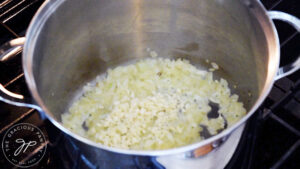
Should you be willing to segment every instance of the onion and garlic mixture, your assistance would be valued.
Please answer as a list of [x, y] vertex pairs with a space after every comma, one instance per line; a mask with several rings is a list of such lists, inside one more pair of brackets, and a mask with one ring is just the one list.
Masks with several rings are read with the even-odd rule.
[[121, 66], [108, 70], [106, 77], [98, 78], [97, 82], [93, 85], [89, 84], [84, 87], [84, 93], [70, 108], [68, 113], [63, 114], [62, 119], [64, 125], [72, 131], [101, 144], [108, 146], [126, 149], [143, 150], [152, 150], [173, 148], [190, 144], [205, 139], [208, 132], [209, 136], [214, 135], [235, 123], [245, 115], [246, 111], [241, 102], [238, 102], [238, 96], [231, 93], [227, 83], [225, 79], [213, 80], [213, 72], [198, 69], [186, 60], [175, 60], [159, 58], [154, 59], [145, 59], [126, 66]]

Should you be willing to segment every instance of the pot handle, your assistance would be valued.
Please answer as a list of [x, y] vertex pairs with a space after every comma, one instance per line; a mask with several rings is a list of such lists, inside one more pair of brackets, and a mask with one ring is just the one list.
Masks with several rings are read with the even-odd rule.
[[[296, 17], [286, 13], [278, 11], [269, 11], [268, 13], [269, 17], [273, 20], [280, 20], [286, 22], [291, 25], [299, 32], [300, 32], [300, 20]], [[294, 62], [290, 64], [280, 67], [275, 78], [275, 80], [278, 80], [293, 73], [299, 69], [300, 67], [300, 57], [298, 57], [298, 59]]]
[[[0, 101], [2, 101], [9, 104], [22, 107], [26, 107], [35, 109], [41, 112], [41, 108], [38, 106], [32, 103], [32, 99], [30, 98], [25, 98], [23, 95], [14, 93], [6, 89], [6, 85], [2, 85], [0, 82]], [[11, 40], [0, 47], [0, 62], [5, 62], [11, 59], [21, 52], [22, 51], [25, 40], [25, 37], [22, 37]]]

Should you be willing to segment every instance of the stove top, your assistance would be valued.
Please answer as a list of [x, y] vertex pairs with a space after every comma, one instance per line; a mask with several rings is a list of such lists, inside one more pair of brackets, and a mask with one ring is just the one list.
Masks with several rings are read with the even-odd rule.
[[[235, 152], [225, 168], [230, 169], [293, 169], [300, 168], [300, 104], [300, 71], [297, 72], [276, 82], [270, 94], [263, 104], [246, 124], [245, 128]], [[14, 125], [21, 123], [29, 123], [41, 129], [46, 138], [45, 144], [47, 147], [45, 154], [39, 163], [29, 168], [43, 169], [60, 168], [58, 169], [90, 168], [95, 169], [99, 167], [91, 163], [81, 154], [79, 149], [61, 132], [48, 121], [42, 119], [37, 111], [30, 109], [13, 106], [0, 102], [0, 138], [1, 142], [8, 129]], [[15, 38], [24, 36], [29, 23], [36, 11], [45, 0], [0, 0], [0, 45], [8, 41]], [[6, 63], [0, 62], [0, 83], [10, 90], [16, 93], [25, 93], [25, 95], [30, 96], [27, 88], [25, 82], [21, 64], [21, 53], [20, 53]], [[300, 34], [287, 24], [279, 21], [274, 21], [279, 34], [281, 49], [281, 64], [283, 65], [294, 61], [300, 54]], [[277, 10], [286, 12], [298, 17], [300, 17], [299, 3], [298, 0], [261, 0], [268, 10]], [[164, 169], [157, 161], [150, 159], [142, 159], [136, 158], [123, 165], [121, 169]], [[1, 168], [8, 169], [17, 167], [8, 162], [1, 150], [0, 155], [0, 164]]]

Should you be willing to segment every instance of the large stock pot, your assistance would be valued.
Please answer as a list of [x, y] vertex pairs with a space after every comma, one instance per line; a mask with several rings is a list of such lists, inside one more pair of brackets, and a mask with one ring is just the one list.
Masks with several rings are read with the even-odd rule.
[[[32, 21], [25, 38], [16, 39], [6, 44], [2, 49], [13, 47], [2, 54], [2, 61], [8, 59], [11, 54], [21, 49], [24, 42], [23, 57], [23, 66], [27, 84], [31, 92], [33, 99], [24, 98], [22, 95], [9, 92], [1, 84], [0, 100], [14, 105], [34, 108], [51, 121], [55, 126], [64, 131], [86, 157], [94, 164], [102, 168], [115, 168], [121, 165], [123, 160], [133, 159], [134, 157], [155, 159], [167, 168], [176, 168], [172, 163], [177, 160], [192, 163], [197, 160], [199, 156], [209, 156], [211, 151], [216, 151], [228, 137], [238, 131], [242, 131], [243, 125], [263, 101], [268, 94], [274, 81], [295, 71], [300, 67], [299, 59], [292, 64], [279, 68], [280, 50], [278, 36], [271, 18], [285, 21], [293, 25], [299, 32], [300, 24], [298, 19], [288, 14], [276, 11], [267, 12], [258, 0], [84, 0], [46, 0]], [[166, 150], [145, 151], [127, 150], [107, 147], [89, 140], [78, 135], [65, 128], [61, 123], [61, 114], [65, 112], [77, 90], [110, 67], [114, 67], [127, 61], [148, 56], [145, 48], [150, 48], [156, 51], [161, 57], [186, 58], [193, 64], [203, 67], [209, 67], [205, 62], [206, 58], [217, 63], [221, 69], [215, 72], [216, 76], [225, 78], [231, 86], [236, 85], [236, 89], [232, 88], [240, 97], [248, 112], [238, 123], [218, 134], [203, 141], [182, 147]], [[109, 159], [111, 164], [105, 163], [102, 159]], [[190, 169], [201, 164], [191, 164]], [[212, 163], [211, 168], [216, 168]]]

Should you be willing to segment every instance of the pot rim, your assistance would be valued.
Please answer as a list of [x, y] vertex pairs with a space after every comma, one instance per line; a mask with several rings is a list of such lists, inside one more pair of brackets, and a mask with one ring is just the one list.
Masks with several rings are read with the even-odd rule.
[[26, 83], [34, 99], [44, 112], [42, 112], [55, 126], [76, 140], [97, 148], [112, 152], [130, 155], [153, 156], [171, 155], [188, 152], [214, 142], [228, 135], [243, 124], [253, 114], [265, 99], [270, 91], [275, 80], [275, 77], [279, 67], [280, 54], [279, 41], [278, 35], [273, 22], [268, 16], [267, 11], [260, 1], [255, 0], [251, 2], [248, 9], [253, 11], [250, 11], [256, 18], [260, 24], [265, 36], [268, 49], [269, 59], [267, 77], [264, 86], [260, 95], [252, 107], [242, 119], [230, 127], [218, 134], [202, 141], [184, 146], [181, 147], [163, 150], [129, 150], [110, 147], [94, 142], [75, 133], [64, 127], [52, 114], [46, 107], [39, 94], [36, 86], [32, 68], [33, 64], [32, 62], [35, 45], [42, 27], [47, 20], [51, 15], [65, 0], [46, 0], [41, 6], [33, 18], [26, 33], [26, 39], [22, 59]]

